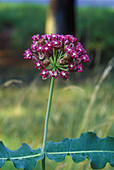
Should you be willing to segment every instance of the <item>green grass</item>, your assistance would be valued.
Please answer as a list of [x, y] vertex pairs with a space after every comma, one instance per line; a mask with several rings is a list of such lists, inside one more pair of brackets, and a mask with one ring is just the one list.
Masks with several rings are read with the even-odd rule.
[[[2, 88], [0, 90], [0, 138], [8, 148], [15, 150], [24, 142], [34, 149], [42, 146], [43, 135], [44, 121], [48, 97], [49, 87], [49, 82], [44, 81], [38, 85], [33, 82], [27, 86], [25, 85], [21, 87], [16, 88], [12, 87]], [[60, 87], [60, 81], [56, 81], [54, 90], [53, 99], [50, 117], [48, 132], [48, 140], [59, 141], [66, 137], [71, 138], [80, 137], [77, 136], [80, 125], [83, 117], [87, 109], [97, 81], [99, 77], [97, 74], [97, 77], [89, 78], [83, 81], [74, 84], [69, 81], [64, 82]], [[113, 128], [112, 124], [114, 119], [113, 112], [113, 88], [114, 82], [112, 78], [112, 74], [111, 73], [103, 83], [100, 88], [96, 96], [96, 99], [92, 107], [87, 123], [85, 124], [85, 128], [80, 132], [91, 131], [96, 132], [99, 137], [104, 137], [108, 135], [113, 136]], [[68, 156], [64, 162], [58, 163], [48, 160], [46, 160], [47, 166], [47, 170], [57, 170], [61, 169], [65, 170], [67, 169], [72, 170], [77, 169], [90, 170], [89, 160], [85, 160], [83, 163], [77, 164], [73, 163], [73, 161]], [[14, 170], [15, 168], [11, 162], [6, 162], [5, 166], [0, 169], [5, 170]], [[38, 162], [35, 169], [41, 169], [41, 162]], [[104, 170], [110, 170], [112, 169], [108, 164]]]

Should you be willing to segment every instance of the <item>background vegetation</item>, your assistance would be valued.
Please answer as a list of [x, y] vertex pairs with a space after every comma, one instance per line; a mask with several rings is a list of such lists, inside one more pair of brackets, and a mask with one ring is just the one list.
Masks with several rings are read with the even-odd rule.
[[[114, 12], [113, 8], [94, 8], [86, 7], [84, 8], [78, 8], [77, 10], [75, 20], [76, 18], [76, 24], [77, 34], [78, 40], [81, 40], [91, 55], [94, 56], [96, 55], [96, 51], [100, 51], [100, 57], [101, 63], [105, 63], [106, 64], [109, 59], [113, 56], [114, 32], [114, 22], [112, 22], [114, 17]], [[19, 52], [21, 48], [21, 50], [20, 54], [22, 55], [22, 49], [26, 48], [27, 44], [29, 45], [31, 42], [31, 36], [38, 33], [40, 34], [44, 34], [45, 32], [45, 23], [48, 6], [44, 6], [29, 4], [13, 4], [1, 3], [0, 6], [0, 30], [2, 35], [5, 32], [9, 32], [10, 41], [9, 39], [10, 48], [16, 49]]]
[[[101, 55], [100, 66], [93, 69], [86, 67], [84, 73], [78, 73], [74, 75], [66, 82], [60, 80], [56, 80], [55, 84], [51, 114], [49, 125], [48, 140], [59, 141], [66, 137], [71, 138], [80, 137], [78, 133], [81, 127], [82, 120], [83, 120], [90, 103], [93, 92], [97, 83], [101, 76], [106, 64], [113, 55], [114, 33], [114, 25], [113, 21], [114, 13], [113, 9], [98, 8], [100, 9], [92, 8], [78, 8], [77, 15], [77, 35], [87, 49], [91, 59], [97, 55], [96, 51], [101, 49]], [[0, 138], [8, 148], [15, 150], [24, 142], [34, 149], [42, 146], [44, 121], [48, 97], [50, 80], [42, 81], [37, 71], [33, 69], [33, 65], [26, 61], [26, 64], [15, 67], [16, 68], [9, 66], [7, 62], [5, 66], [0, 65]], [[13, 50], [13, 54], [15, 54], [15, 58], [19, 57], [23, 59], [22, 53], [28, 48], [31, 42], [31, 36], [38, 33], [40, 34], [44, 34], [45, 28], [45, 23], [47, 10], [47, 6], [20, 4], [8, 4], [0, 3], [0, 34], [3, 35], [8, 31], [9, 41], [7, 45], [6, 42], [0, 44], [1, 46], [0, 50], [9, 48]], [[114, 85], [113, 74], [113, 70], [103, 82], [100, 86], [98, 93], [96, 93], [96, 99], [91, 107], [90, 112], [84, 125], [85, 127], [81, 132], [91, 131], [96, 132], [99, 137], [113, 136], [114, 127], [112, 126], [114, 121], [113, 110], [113, 89]], [[76, 169], [91, 170], [88, 159], [79, 164], [74, 164], [68, 156], [65, 161], [61, 163], [57, 163], [52, 161], [47, 160], [47, 169], [52, 170], [65, 170], [67, 169], [72, 170]], [[7, 162], [5, 166], [1, 170], [14, 170], [15, 168], [11, 162]], [[14, 83], [10, 84], [4, 82], [11, 79], [18, 79], [22, 80], [22, 84]], [[38, 162], [35, 169], [40, 169], [42, 163]], [[110, 170], [112, 169], [108, 163], [105, 170]], [[10, 62], [13, 63], [12, 56]]]

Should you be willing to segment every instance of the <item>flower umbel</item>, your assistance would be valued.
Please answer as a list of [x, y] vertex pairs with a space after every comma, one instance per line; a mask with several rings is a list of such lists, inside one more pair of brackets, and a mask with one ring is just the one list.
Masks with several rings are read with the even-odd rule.
[[56, 80], [59, 76], [60, 77], [67, 80], [69, 73], [74, 72], [82, 72], [84, 67], [83, 64], [83, 63], [88, 62], [90, 61], [88, 56], [87, 53], [79, 41], [78, 43], [76, 38], [71, 35], [61, 35], [54, 33], [56, 34], [46, 35], [42, 35], [41, 38], [39, 34], [33, 36], [32, 38], [33, 42], [31, 46], [31, 49], [25, 50], [24, 57], [26, 59], [33, 60], [35, 65], [35, 68], [39, 69], [41, 73], [40, 74], [44, 80], [50, 77], [54, 77]]

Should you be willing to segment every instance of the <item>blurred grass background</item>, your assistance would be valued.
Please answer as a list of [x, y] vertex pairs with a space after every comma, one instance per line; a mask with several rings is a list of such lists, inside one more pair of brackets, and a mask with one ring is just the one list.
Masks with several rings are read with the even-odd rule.
[[[5, 87], [0, 89], [0, 109], [1, 107], [0, 116], [0, 138], [8, 148], [15, 150], [24, 142], [34, 149], [42, 146], [43, 134], [44, 120], [48, 98], [49, 86], [49, 82], [43, 82], [38, 85], [33, 80], [29, 85], [25, 85], [20, 87]], [[100, 77], [98, 76], [94, 79], [89, 78], [83, 81], [73, 84], [70, 80], [59, 85], [61, 83], [56, 80], [54, 90], [53, 101], [51, 111], [51, 115], [49, 123], [48, 136], [48, 140], [59, 141], [66, 137], [72, 138], [79, 137], [77, 134], [83, 117], [87, 108], [97, 81]], [[91, 112], [84, 130], [81, 132], [91, 131], [96, 132], [99, 137], [113, 136], [114, 127], [112, 125], [114, 120], [113, 109], [113, 92], [114, 80], [112, 80], [112, 74], [110, 74], [101, 86], [99, 90], [95, 101], [92, 107]], [[64, 162], [60, 163], [56, 163], [52, 161], [47, 160], [47, 169], [72, 169], [91, 169], [87, 160], [83, 162], [85, 163], [76, 164], [68, 157]], [[9, 169], [7, 170], [15, 169], [11, 163], [7, 162], [5, 166], [0, 169], [4, 170]], [[41, 164], [39, 161], [35, 169], [40, 169]], [[109, 165], [105, 169], [110, 170], [112, 169]]]
[[[39, 33], [40, 35], [45, 33], [45, 24], [48, 7], [49, 6], [34, 4], [24, 4], [4, 3], [0, 3], [0, 50], [1, 62], [5, 61], [6, 64], [5, 57], [6, 59], [9, 54], [12, 58], [12, 63], [15, 63], [15, 58], [18, 60], [19, 57], [20, 59], [19, 61], [23, 62], [23, 55], [22, 57], [23, 51], [24, 49], [31, 44], [31, 37], [35, 34]], [[113, 20], [114, 16], [114, 12], [113, 8], [104, 8], [78, 7], [77, 10], [75, 19], [77, 24], [76, 27], [77, 31], [76, 36], [78, 37], [78, 41], [82, 41], [84, 46], [87, 50], [88, 52], [91, 56], [91, 58], [95, 57], [98, 53], [102, 53], [100, 54], [99, 55], [99, 62], [103, 64], [104, 63], [106, 64], [113, 55], [114, 33], [114, 25]], [[4, 54], [4, 48], [6, 52], [9, 48], [11, 50]]]
[[[47, 6], [24, 4], [14, 4], [0, 3], [0, 38], [2, 38], [0, 52], [0, 54], [3, 54], [3, 50], [7, 51], [7, 49], [12, 51], [13, 55], [10, 56], [9, 60], [4, 59], [9, 55], [4, 54], [0, 56], [0, 124], [0, 138], [8, 148], [15, 150], [24, 142], [34, 149], [42, 146], [44, 122], [45, 115], [48, 98], [50, 80], [42, 81], [37, 71], [33, 69], [33, 64], [23, 60], [22, 52], [29, 47], [31, 40], [31, 36], [34, 34], [44, 34], [45, 28], [45, 23], [47, 10]], [[101, 59], [99, 67], [89, 68], [86, 67], [84, 73], [74, 75], [67, 81], [55, 80], [55, 85], [48, 132], [48, 140], [59, 141], [66, 137], [71, 138], [79, 137], [78, 133], [80, 125], [88, 107], [92, 95], [96, 85], [101, 76], [106, 65], [109, 60], [113, 56], [114, 34], [114, 25], [113, 21], [114, 13], [114, 9], [97, 8], [78, 8], [77, 21], [78, 19], [77, 35], [80, 40], [84, 35], [84, 44], [90, 56], [90, 59], [96, 55], [96, 49], [101, 49], [102, 53]], [[96, 95], [96, 99], [91, 108], [87, 123], [85, 124], [85, 128], [81, 132], [91, 131], [96, 132], [99, 137], [114, 136], [114, 130], [113, 123], [114, 119], [113, 110], [114, 101], [113, 98], [114, 88], [113, 70], [106, 78], [100, 86], [98, 93]], [[58, 163], [48, 160], [46, 160], [47, 164], [47, 170], [65, 170], [67, 169], [72, 170], [76, 169], [91, 170], [88, 159], [79, 164], [72, 163], [74, 162], [68, 156], [64, 162]], [[11, 79], [19, 79], [23, 81], [23, 84], [16, 85], [15, 83], [8, 86], [4, 86], [4, 82]], [[7, 162], [4, 167], [0, 169], [5, 170], [14, 170], [15, 168], [11, 162]], [[41, 162], [38, 162], [35, 169], [41, 169]], [[112, 168], [108, 163], [104, 170], [111, 170]], [[18, 63], [18, 57], [21, 58], [21, 64]], [[5, 36], [7, 32], [6, 42], [5, 40]]]

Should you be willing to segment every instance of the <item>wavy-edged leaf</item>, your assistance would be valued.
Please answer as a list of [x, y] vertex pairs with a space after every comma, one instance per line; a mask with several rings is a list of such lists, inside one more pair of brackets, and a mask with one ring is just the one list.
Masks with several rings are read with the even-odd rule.
[[35, 150], [32, 150], [27, 144], [23, 143], [20, 148], [16, 149], [18, 150], [13, 151], [5, 147], [3, 143], [1, 141], [0, 143], [0, 167], [2, 167], [5, 163], [6, 160], [11, 160], [14, 164], [15, 167], [19, 169], [22, 168], [24, 168], [26, 170], [31, 170], [35, 167], [37, 160], [39, 160], [43, 159], [44, 155], [41, 153], [41, 149], [40, 148]]
[[[67, 155], [71, 156], [74, 162], [78, 163], [83, 161], [87, 158], [89, 159], [91, 163], [91, 167], [94, 169], [99, 169], [103, 168], [106, 164], [108, 161], [112, 167], [113, 165], [114, 167], [114, 138], [110, 137], [105, 138], [101, 138], [97, 137], [95, 133], [91, 132], [86, 132], [88, 133], [83, 133], [79, 138], [71, 139], [66, 138], [64, 139], [60, 142], [55, 142], [51, 141], [46, 144], [46, 148], [45, 153], [48, 158], [49, 159], [57, 161], [55, 162], [60, 162], [64, 160], [66, 156]], [[15, 167], [18, 168], [23, 168], [26, 170], [31, 170], [35, 167], [36, 163], [38, 160], [42, 160], [44, 157], [44, 153], [43, 155], [41, 151], [42, 149], [41, 148], [34, 150], [31, 149], [27, 144], [23, 143], [21, 147], [18, 149], [14, 151], [10, 150], [11, 149], [6, 148], [2, 142], [0, 142], [0, 168], [4, 165], [6, 160], [9, 160], [13, 162]]]
[[71, 156], [74, 162], [78, 163], [83, 161], [87, 158], [90, 160], [91, 166], [94, 169], [99, 169], [104, 168], [107, 162], [109, 162], [111, 166], [114, 166], [114, 138], [110, 137], [102, 138], [97, 137], [95, 133], [91, 132], [86, 132], [88, 133], [83, 133], [79, 138], [71, 139], [66, 138], [64, 139], [60, 142], [56, 142], [56, 143], [52, 141], [47, 143], [46, 148], [46, 154], [48, 158], [57, 162], [63, 161], [67, 155]]

